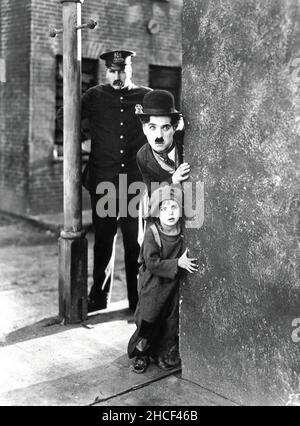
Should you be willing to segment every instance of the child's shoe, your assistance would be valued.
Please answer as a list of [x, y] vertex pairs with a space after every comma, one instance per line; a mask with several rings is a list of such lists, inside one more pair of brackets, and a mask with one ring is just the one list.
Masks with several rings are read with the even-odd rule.
[[132, 367], [132, 371], [133, 371], [138, 374], [141, 374], [145, 372], [149, 365], [150, 361], [148, 356], [137, 356], [134, 361]]

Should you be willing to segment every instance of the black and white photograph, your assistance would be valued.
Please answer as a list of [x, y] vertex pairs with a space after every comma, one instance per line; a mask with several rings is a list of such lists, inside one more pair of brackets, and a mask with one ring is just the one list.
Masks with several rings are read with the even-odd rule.
[[201, 422], [201, 407], [278, 406], [300, 406], [300, 0], [0, 0], [0, 407], [89, 407], [90, 423], [193, 422]]

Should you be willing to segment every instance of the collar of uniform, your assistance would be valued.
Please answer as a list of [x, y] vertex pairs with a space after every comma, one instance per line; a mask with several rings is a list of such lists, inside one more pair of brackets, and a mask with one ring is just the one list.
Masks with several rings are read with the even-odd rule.
[[125, 90], [129, 91], [137, 87], [134, 83], [131, 82], [127, 87], [127, 88], [123, 90]]
[[107, 89], [114, 93], [125, 93], [132, 90], [133, 89], [137, 87], [135, 84], [132, 83], [130, 84], [125, 88], [123, 88], [119, 90], [115, 89], [109, 84], [107, 84]]

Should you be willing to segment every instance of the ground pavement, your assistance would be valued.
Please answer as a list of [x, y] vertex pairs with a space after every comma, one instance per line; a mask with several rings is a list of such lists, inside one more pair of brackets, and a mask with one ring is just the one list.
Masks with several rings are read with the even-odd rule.
[[[58, 260], [57, 233], [61, 217], [51, 215], [35, 218], [30, 222], [0, 214], [0, 405], [13, 405], [26, 406], [35, 405], [50, 406], [63, 405], [80, 406], [84, 405], [107, 406], [125, 405], [129, 406], [234, 405], [234, 403], [199, 386], [182, 379], [180, 370], [166, 373], [154, 366], [150, 366], [145, 374], [139, 375], [132, 372], [126, 354], [127, 341], [135, 329], [132, 317], [127, 308], [122, 241], [121, 234], [117, 237], [116, 263], [111, 303], [109, 309], [88, 317], [84, 324], [64, 325], [58, 317]], [[90, 230], [87, 234], [89, 245], [89, 286], [91, 285], [92, 269], [92, 251], [93, 235]], [[86, 228], [90, 229], [90, 216], [88, 211], [84, 216]]]

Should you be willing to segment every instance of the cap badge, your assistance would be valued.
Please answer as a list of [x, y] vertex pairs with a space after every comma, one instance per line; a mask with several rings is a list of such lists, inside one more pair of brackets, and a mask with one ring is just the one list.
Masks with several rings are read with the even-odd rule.
[[143, 109], [142, 105], [138, 104], [136, 104], [135, 107], [135, 114], [141, 114], [143, 113]]
[[118, 63], [122, 63], [124, 62], [124, 58], [122, 57], [122, 53], [117, 51], [118, 52], [114, 52], [114, 54], [113, 63], [117, 64]]

